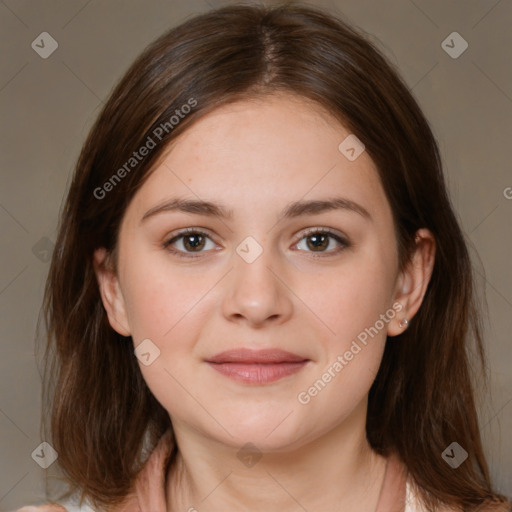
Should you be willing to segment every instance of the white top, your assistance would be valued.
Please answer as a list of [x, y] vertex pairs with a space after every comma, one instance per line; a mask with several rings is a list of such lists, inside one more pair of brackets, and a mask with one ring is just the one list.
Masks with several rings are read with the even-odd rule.
[[427, 512], [426, 508], [424, 508], [408, 479], [406, 482], [406, 490], [405, 507], [404, 512]]

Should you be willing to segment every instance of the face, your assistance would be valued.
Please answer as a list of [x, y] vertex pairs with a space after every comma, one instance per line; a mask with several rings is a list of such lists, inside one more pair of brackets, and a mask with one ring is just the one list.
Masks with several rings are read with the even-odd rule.
[[[364, 402], [379, 367], [387, 335], [397, 334], [404, 300], [398, 305], [405, 281], [399, 269], [392, 213], [373, 162], [365, 151], [352, 162], [337, 147], [351, 133], [312, 104], [288, 95], [226, 105], [203, 118], [181, 135], [132, 200], [125, 213], [120, 230], [117, 276], [98, 272], [103, 298], [112, 327], [122, 334], [131, 335], [135, 347], [141, 346], [140, 369], [151, 391], [168, 412], [173, 423], [235, 448], [249, 441], [269, 451], [297, 447], [341, 425]], [[281, 362], [257, 364], [245, 357], [218, 364], [210, 362], [218, 353], [235, 349], [279, 349], [292, 353], [304, 362]], [[172, 208], [171, 200], [210, 202], [218, 207], [196, 207]], [[324, 201], [337, 201], [331, 209], [321, 206]], [[98, 263], [104, 253], [97, 251]]]

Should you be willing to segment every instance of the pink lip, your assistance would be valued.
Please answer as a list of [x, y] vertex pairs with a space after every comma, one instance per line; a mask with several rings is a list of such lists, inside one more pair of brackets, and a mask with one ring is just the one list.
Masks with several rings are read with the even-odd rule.
[[266, 349], [254, 350], [241, 348], [229, 350], [219, 353], [207, 360], [207, 362], [214, 363], [245, 363], [250, 364], [263, 363], [289, 363], [302, 362], [307, 360], [307, 358], [279, 349]]
[[284, 377], [295, 373], [304, 367], [309, 360], [298, 355], [285, 351], [277, 349], [254, 350], [246, 349], [236, 349], [222, 352], [214, 356], [206, 361], [210, 366], [222, 374], [236, 381], [251, 384], [262, 384], [276, 381]]

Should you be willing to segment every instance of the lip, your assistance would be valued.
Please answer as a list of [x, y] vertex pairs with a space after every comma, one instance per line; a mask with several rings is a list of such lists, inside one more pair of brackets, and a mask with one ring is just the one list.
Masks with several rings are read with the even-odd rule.
[[207, 362], [214, 363], [234, 363], [257, 364], [282, 363], [294, 363], [306, 361], [308, 359], [299, 355], [279, 349], [265, 349], [255, 350], [243, 348], [238, 349], [234, 349], [221, 352], [208, 359]]
[[235, 349], [222, 352], [208, 359], [206, 362], [214, 369], [225, 376], [239, 382], [247, 384], [264, 384], [273, 382], [298, 372], [309, 362], [309, 359], [303, 357], [283, 350], [277, 349], [252, 350], [248, 349]]

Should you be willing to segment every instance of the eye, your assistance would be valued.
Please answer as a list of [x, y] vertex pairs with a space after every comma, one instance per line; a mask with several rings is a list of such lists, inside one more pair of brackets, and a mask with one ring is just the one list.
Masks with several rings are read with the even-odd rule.
[[[321, 253], [314, 256], [318, 256], [323, 257], [326, 252], [325, 256], [331, 256], [340, 252], [350, 245], [349, 242], [339, 235], [326, 228], [313, 228], [308, 230], [304, 236], [299, 241], [296, 245], [301, 249], [299, 245], [302, 240], [306, 240], [306, 247], [314, 253]], [[335, 244], [336, 242], [339, 247], [330, 250], [326, 250], [330, 247]], [[334, 244], [330, 242], [334, 240]]]
[[[310, 228], [295, 245], [301, 250], [314, 253], [314, 257], [331, 256], [337, 254], [350, 245], [348, 241], [328, 228]], [[207, 242], [209, 239], [213, 246], [208, 249], [215, 250], [215, 244], [208, 233], [198, 228], [188, 228], [179, 232], [167, 241], [163, 243], [163, 247], [179, 257], [188, 258], [198, 258], [203, 253], [208, 251]], [[306, 240], [307, 250], [298, 246], [302, 240]], [[339, 246], [329, 250], [328, 249], [337, 243]], [[182, 248], [175, 246], [180, 244]]]
[[[206, 245], [206, 239], [210, 240], [213, 243], [208, 233], [196, 228], [188, 228], [179, 232], [169, 240], [163, 243], [163, 247], [173, 253], [180, 257], [187, 258], [195, 258], [199, 257]], [[178, 249], [173, 245], [179, 242], [184, 249]], [[196, 255], [192, 254], [194, 253], [199, 253]]]

